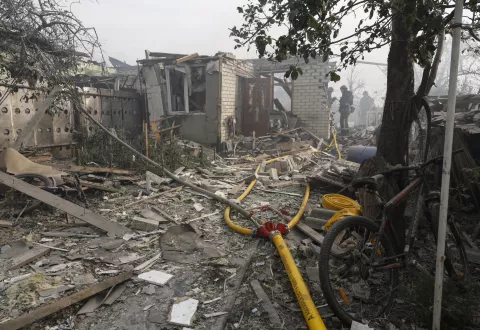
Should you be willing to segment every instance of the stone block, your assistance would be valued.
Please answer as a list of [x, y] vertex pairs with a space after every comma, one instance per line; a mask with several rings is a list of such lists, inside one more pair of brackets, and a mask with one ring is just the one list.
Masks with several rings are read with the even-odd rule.
[[304, 175], [296, 174], [298, 175], [293, 175], [292, 179], [298, 182], [306, 182], [306, 176]]
[[272, 168], [269, 170], [269, 174], [271, 178], [273, 181], [277, 181], [279, 180], [278, 175], [277, 169], [276, 168]]
[[153, 231], [158, 229], [159, 222], [157, 220], [141, 218], [142, 217], [135, 217], [132, 219], [131, 226], [132, 228], [143, 231]]

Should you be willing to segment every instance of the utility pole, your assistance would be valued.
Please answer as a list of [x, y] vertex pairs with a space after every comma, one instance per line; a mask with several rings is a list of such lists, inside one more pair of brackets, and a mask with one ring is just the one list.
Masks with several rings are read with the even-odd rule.
[[438, 241], [436, 257], [436, 267], [434, 293], [434, 302], [432, 330], [440, 330], [441, 313], [442, 303], [444, 263], [445, 258], [444, 254], [445, 250], [446, 231], [447, 223], [449, 199], [450, 178], [452, 155], [454, 128], [454, 120], [456, 104], [456, 95], [458, 71], [460, 52], [461, 24], [462, 24], [463, 4], [464, 0], [456, 0], [455, 10], [453, 23], [454, 25], [453, 32], [451, 62], [450, 72], [446, 122], [445, 133], [443, 166], [441, 188], [440, 207], [438, 233]]

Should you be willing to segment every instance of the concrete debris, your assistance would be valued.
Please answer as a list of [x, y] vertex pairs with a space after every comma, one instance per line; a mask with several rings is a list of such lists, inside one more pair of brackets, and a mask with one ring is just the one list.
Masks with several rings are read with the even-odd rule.
[[[273, 328], [294, 329], [304, 325], [301, 311], [291, 288], [282, 262], [271, 243], [234, 233], [224, 222], [225, 207], [210, 197], [163, 176], [160, 168], [148, 172], [138, 161], [130, 159], [123, 170], [107, 163], [80, 166], [56, 163], [55, 157], [49, 156], [50, 168], [64, 171], [62, 181], [20, 178], [0, 173], [0, 180], [7, 183], [8, 195], [0, 188], [0, 226], [6, 235], [0, 236], [0, 267], [5, 270], [0, 276], [1, 301], [4, 307], [0, 311], [0, 330], [26, 327], [33, 322], [45, 328], [66, 330], [70, 320], [75, 320], [74, 328], [121, 328], [139, 319], [163, 329], [266, 329]], [[172, 127], [191, 127], [192, 116], [171, 115], [165, 122], [155, 122], [163, 149], [179, 146], [181, 163], [164, 157], [165, 167], [176, 172], [186, 182], [202, 187], [239, 205], [258, 222], [286, 223], [295, 217], [304, 198], [307, 183], [311, 185], [310, 197], [301, 221], [285, 238], [328, 329], [339, 321], [325, 303], [319, 282], [318, 256], [326, 234], [322, 228], [335, 212], [321, 208], [320, 197], [327, 193], [351, 193], [346, 188], [359, 171], [360, 164], [346, 160], [348, 150], [360, 145], [375, 146], [376, 128], [352, 129], [349, 136], [337, 138], [338, 148], [302, 128], [294, 128], [256, 137], [229, 135], [228, 152], [219, 153], [200, 144], [169, 138], [160, 131]], [[181, 85], [186, 72], [190, 70], [192, 91], [206, 87], [194, 81], [206, 78], [201, 63], [204, 57], [198, 57], [198, 64], [182, 71], [168, 69], [171, 78]], [[352, 299], [368, 302], [370, 292], [361, 282], [347, 288]], [[229, 217], [233, 223], [252, 229], [256, 225], [232, 209]], [[37, 199], [48, 206], [29, 210]], [[473, 263], [477, 258], [473, 247], [466, 252]], [[245, 198], [236, 201], [253, 182], [254, 186]], [[334, 254], [342, 255], [347, 251], [334, 244]], [[226, 63], [216, 60], [219, 72]], [[65, 308], [82, 301], [82, 307]], [[159, 74], [158, 78], [166, 85], [166, 78]], [[25, 208], [24, 214], [16, 220], [18, 215]], [[42, 182], [52, 186], [44, 189]], [[472, 238], [472, 245], [480, 244]], [[51, 319], [38, 321], [50, 315]], [[159, 137], [153, 132], [152, 139]], [[364, 328], [359, 324], [351, 327]]]
[[156, 213], [149, 209], [144, 209], [140, 211], [140, 215], [144, 218], [153, 220], [157, 221], [158, 224], [165, 224], [170, 222], [164, 218], [160, 215]]
[[105, 300], [103, 301], [103, 305], [110, 305], [114, 304], [117, 299], [121, 297], [121, 296], [127, 288], [125, 284], [121, 283], [123, 284], [116, 285]]
[[163, 272], [156, 270], [151, 270], [151, 271], [138, 275], [138, 278], [152, 284], [159, 285], [161, 286], [166, 284], [167, 282], [173, 278], [173, 275]]
[[11, 228], [13, 225], [14, 224], [10, 221], [4, 220], [0, 220], [0, 228]]
[[139, 272], [137, 271], [141, 271], [151, 266], [158, 260], [161, 258], [162, 253], [158, 253], [150, 259], [141, 264], [134, 268], [134, 271]]
[[368, 325], [364, 324], [354, 321], [352, 321], [351, 330], [374, 330], [374, 328], [370, 328]]
[[131, 224], [131, 228], [142, 231], [153, 231], [157, 229], [159, 225], [159, 221], [151, 219], [149, 219], [138, 217], [133, 217]]
[[168, 323], [181, 326], [191, 326], [193, 318], [196, 312], [199, 302], [198, 300], [190, 298], [185, 297], [183, 298], [177, 298], [173, 304], [169, 316]]
[[228, 314], [227, 312], [217, 312], [213, 313], [205, 314], [204, 315], [205, 318], [209, 318], [216, 317]]
[[204, 208], [201, 204], [197, 203], [195, 203], [194, 205], [193, 203], [193, 208], [198, 212], [202, 211]]
[[144, 287], [143, 286], [142, 293], [149, 295], [152, 295], [156, 293], [155, 285], [151, 284], [152, 285], [148, 285]]
[[62, 285], [62, 286], [55, 288], [46, 290], [38, 291], [38, 293], [40, 296], [41, 297], [46, 297], [53, 296], [57, 297], [62, 293], [69, 290], [73, 289], [76, 286], [66, 285]]

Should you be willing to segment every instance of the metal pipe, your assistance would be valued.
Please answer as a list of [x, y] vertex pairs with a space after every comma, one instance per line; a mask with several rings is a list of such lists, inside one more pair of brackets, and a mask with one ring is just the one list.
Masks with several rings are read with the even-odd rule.
[[104, 126], [99, 122], [91, 115], [79, 104], [76, 108], [87, 117], [96, 125], [107, 134], [126, 148], [144, 160], [157, 168], [161, 168], [164, 174], [182, 185], [190, 188], [193, 190], [208, 196], [209, 197], [229, 206], [247, 218], [249, 218], [253, 221], [256, 221], [247, 210], [244, 209], [236, 203], [228, 199], [224, 198], [209, 191], [201, 188], [189, 182], [184, 181], [166, 169], [162, 165], [157, 163], [132, 147], [112, 133], [109, 129]]
[[451, 166], [454, 129], [454, 120], [456, 104], [456, 95], [458, 70], [460, 51], [461, 28], [463, 9], [463, 0], [456, 0], [455, 12], [453, 23], [455, 27], [453, 30], [451, 62], [450, 73], [445, 134], [443, 166], [441, 187], [440, 210], [438, 232], [438, 240], [436, 258], [436, 270], [435, 277], [433, 317], [432, 330], [440, 330], [442, 298], [444, 265], [445, 256], [444, 255], [445, 250], [446, 228], [447, 223]]

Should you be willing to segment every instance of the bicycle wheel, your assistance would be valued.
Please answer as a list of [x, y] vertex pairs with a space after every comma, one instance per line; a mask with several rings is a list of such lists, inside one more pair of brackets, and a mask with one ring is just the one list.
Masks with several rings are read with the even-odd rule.
[[[453, 216], [449, 215], [447, 221], [446, 237], [444, 254], [445, 256], [445, 270], [450, 278], [463, 287], [469, 287], [471, 283], [471, 276], [468, 265], [468, 260], [462, 238], [455, 224]], [[438, 229], [439, 213], [440, 203], [434, 203], [431, 207], [431, 220], [432, 230], [436, 241], [438, 241]]]
[[405, 162], [407, 166], [411, 166], [420, 164], [426, 162], [429, 149], [430, 140], [431, 118], [431, 113], [430, 108], [426, 100], [422, 98], [419, 109], [414, 99], [412, 99], [405, 114], [404, 121], [404, 127], [410, 127], [406, 136], [406, 157]]
[[[375, 241], [375, 234], [379, 231], [379, 227], [375, 222], [363, 217], [354, 216], [346, 218], [334, 224], [328, 232], [322, 245], [319, 260], [319, 274], [322, 292], [328, 304], [337, 317], [346, 325], [351, 325], [353, 320], [360, 322], [377, 318], [389, 313], [394, 301], [399, 280], [397, 268], [384, 271], [374, 271], [369, 264]], [[382, 240], [379, 247], [375, 253], [375, 260], [394, 256], [394, 248], [386, 236]]]

